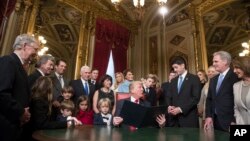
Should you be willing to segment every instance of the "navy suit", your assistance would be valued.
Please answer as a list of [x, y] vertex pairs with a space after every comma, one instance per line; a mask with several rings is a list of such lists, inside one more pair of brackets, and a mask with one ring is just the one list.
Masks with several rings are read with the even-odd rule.
[[15, 140], [19, 138], [20, 136], [21, 131], [20, 124], [20, 118], [23, 114], [24, 112], [24, 108], [28, 106], [29, 99], [30, 93], [27, 76], [27, 74], [22, 65], [21, 62], [16, 54], [12, 53], [11, 55], [5, 56], [0, 58], [0, 65], [1, 63], [0, 72], [0, 126], [0, 136], [1, 140]]
[[148, 87], [149, 92], [146, 92], [145, 87], [144, 89], [144, 93], [147, 101], [151, 103], [151, 106], [156, 106], [157, 102], [156, 91], [155, 89], [150, 87], [149, 89]]
[[74, 91], [74, 93], [73, 98], [75, 102], [76, 102], [79, 96], [85, 95], [89, 97], [90, 103], [92, 107], [93, 100], [93, 96], [95, 91], [95, 87], [92, 83], [88, 83], [89, 87], [89, 94], [86, 94], [84, 90], [83, 84], [81, 79], [76, 79], [78, 80], [73, 80], [68, 84], [73, 87]]
[[216, 76], [211, 79], [208, 91], [208, 95], [206, 101], [206, 117], [210, 117], [213, 118], [214, 124], [215, 129], [223, 130], [224, 131], [228, 131], [229, 129], [230, 123], [234, 121], [234, 101], [233, 88], [233, 84], [238, 81], [237, 75], [230, 69], [225, 76], [219, 90], [217, 95], [216, 92], [216, 87], [219, 75]]
[[182, 127], [197, 127], [198, 129], [199, 125], [198, 120], [197, 105], [199, 101], [201, 90], [201, 84], [199, 78], [195, 75], [188, 73], [187, 73], [185, 77], [181, 86], [180, 92], [178, 94], [177, 84], [178, 86], [178, 77], [174, 78], [169, 85], [168, 91], [167, 94], [167, 102], [168, 106], [171, 106], [180, 107], [182, 111], [183, 112], [175, 116], [171, 115], [169, 115], [169, 126]]

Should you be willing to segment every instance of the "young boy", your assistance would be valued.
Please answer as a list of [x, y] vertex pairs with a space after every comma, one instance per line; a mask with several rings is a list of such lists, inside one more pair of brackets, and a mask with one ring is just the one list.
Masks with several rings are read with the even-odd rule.
[[110, 113], [111, 101], [107, 98], [103, 98], [99, 100], [98, 104], [98, 108], [100, 112], [100, 113], [94, 115], [94, 124], [97, 125], [111, 125], [112, 123], [112, 115]]
[[74, 111], [74, 103], [72, 101], [68, 100], [66, 101], [62, 101], [61, 103], [60, 110], [61, 114], [57, 116], [57, 120], [60, 121], [74, 121], [74, 123], [79, 123], [81, 122], [74, 117], [72, 117], [72, 115]]

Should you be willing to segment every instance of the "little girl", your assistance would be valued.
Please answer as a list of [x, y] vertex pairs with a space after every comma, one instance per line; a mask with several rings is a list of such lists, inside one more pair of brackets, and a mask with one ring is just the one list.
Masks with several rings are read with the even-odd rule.
[[89, 100], [87, 96], [80, 96], [77, 101], [76, 114], [77, 119], [81, 121], [83, 123], [81, 124], [93, 125], [93, 119], [94, 111], [91, 109]]
[[110, 112], [111, 102], [109, 98], [103, 98], [99, 100], [98, 105], [99, 113], [95, 114], [94, 117], [94, 124], [97, 125], [111, 125], [112, 123], [112, 116]]

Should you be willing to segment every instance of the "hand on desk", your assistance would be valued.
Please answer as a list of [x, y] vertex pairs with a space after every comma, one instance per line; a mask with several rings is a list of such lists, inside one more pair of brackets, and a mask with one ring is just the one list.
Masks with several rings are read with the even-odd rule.
[[[67, 118], [68, 124], [67, 122], [67, 127], [70, 127], [75, 125], [76, 126], [82, 125], [81, 121], [77, 120], [77, 118], [75, 117], [71, 117], [71, 116]], [[73, 125], [72, 123], [73, 121]]]
[[182, 113], [182, 112], [180, 107], [170, 106], [168, 108], [168, 113], [172, 115], [177, 115], [181, 113]]
[[113, 120], [113, 125], [116, 126], [120, 125], [123, 121], [123, 118], [121, 117], [114, 117]]
[[164, 114], [160, 114], [162, 115], [158, 115], [156, 119], [156, 120], [158, 123], [160, 128], [163, 128], [164, 127], [166, 123], [166, 119]]

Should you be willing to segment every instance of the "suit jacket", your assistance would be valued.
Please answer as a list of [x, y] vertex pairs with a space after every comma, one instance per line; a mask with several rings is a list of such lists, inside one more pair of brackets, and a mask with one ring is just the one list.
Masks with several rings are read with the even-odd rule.
[[75, 102], [76, 102], [79, 96], [84, 95], [89, 96], [90, 103], [92, 107], [93, 100], [93, 96], [95, 91], [95, 87], [92, 83], [88, 83], [89, 87], [89, 94], [86, 94], [84, 90], [83, 84], [81, 80], [82, 79], [76, 79], [78, 80], [73, 80], [68, 84], [73, 87], [74, 91], [74, 93], [73, 98]]
[[38, 78], [42, 76], [42, 74], [36, 69], [35, 71], [28, 76], [28, 81], [30, 88], [30, 90]]
[[197, 110], [197, 105], [199, 101], [201, 90], [201, 84], [199, 78], [195, 75], [188, 73], [187, 74], [183, 80], [183, 82], [181, 86], [180, 92], [178, 94], [177, 84], [178, 86], [178, 77], [174, 78], [171, 82], [169, 86], [167, 98], [167, 104], [173, 106], [180, 107], [182, 111], [183, 112], [175, 116], [170, 115], [169, 124], [169, 126], [189, 127], [199, 127], [198, 121]]
[[250, 124], [250, 92], [249, 90], [246, 98], [246, 103], [243, 103], [242, 98], [241, 100], [242, 94], [242, 89], [243, 81], [238, 81], [240, 82], [235, 83], [233, 87], [234, 93], [234, 113], [235, 111], [234, 115], [236, 120], [236, 124]]
[[161, 98], [160, 102], [159, 100], [160, 105], [167, 105], [166, 101], [167, 93], [168, 95], [167, 91], [168, 93], [168, 87], [169, 89], [170, 82], [166, 81], [168, 82], [163, 82], [161, 86], [162, 92], [160, 100]]
[[[54, 72], [50, 77], [52, 81], [53, 85], [53, 100], [57, 100], [61, 95], [62, 86], [61, 85], [60, 81]], [[67, 86], [69, 82], [68, 81], [67, 79], [63, 78], [64, 82], [64, 86]]]
[[[102, 117], [101, 113], [96, 113], [98, 114], [94, 114], [94, 125], [107, 125], [107, 123], [103, 121], [103, 117]], [[111, 126], [113, 123], [113, 118], [111, 115], [110, 124]]]
[[[122, 108], [125, 100], [130, 101], [131, 101], [131, 97], [124, 99], [118, 101], [116, 105], [116, 109], [115, 114], [117, 116], [119, 116]], [[140, 98], [139, 103], [139, 104], [143, 106], [150, 107], [151, 106], [150, 102], [149, 102], [145, 100], [141, 100]]]
[[149, 91], [148, 94], [145, 89], [144, 87], [144, 93], [147, 101], [151, 103], [151, 106], [156, 106], [157, 100], [156, 93], [155, 89], [150, 87], [149, 89], [148, 87]]
[[14, 140], [19, 137], [20, 129], [20, 118], [23, 114], [24, 112], [24, 108], [28, 106], [30, 93], [27, 76], [27, 74], [22, 65], [21, 62], [18, 57], [14, 52], [10, 55], [1, 57], [0, 60], [1, 67], [0, 68], [0, 123], [0, 128], [1, 136], [0, 134], [1, 139], [5, 140]]
[[[234, 83], [238, 81], [237, 75], [234, 73], [232, 69], [230, 69], [224, 78], [221, 85], [219, 91], [218, 89], [218, 94], [216, 94], [216, 87], [219, 75], [216, 76], [210, 79], [210, 82], [208, 91], [208, 95], [206, 101], [206, 117], [210, 117], [214, 118], [214, 115], [216, 114], [217, 116], [217, 118], [223, 130], [228, 131], [231, 121], [232, 123], [235, 119], [234, 118], [234, 104], [233, 87]], [[216, 109], [216, 113], [215, 112], [215, 108]]]

